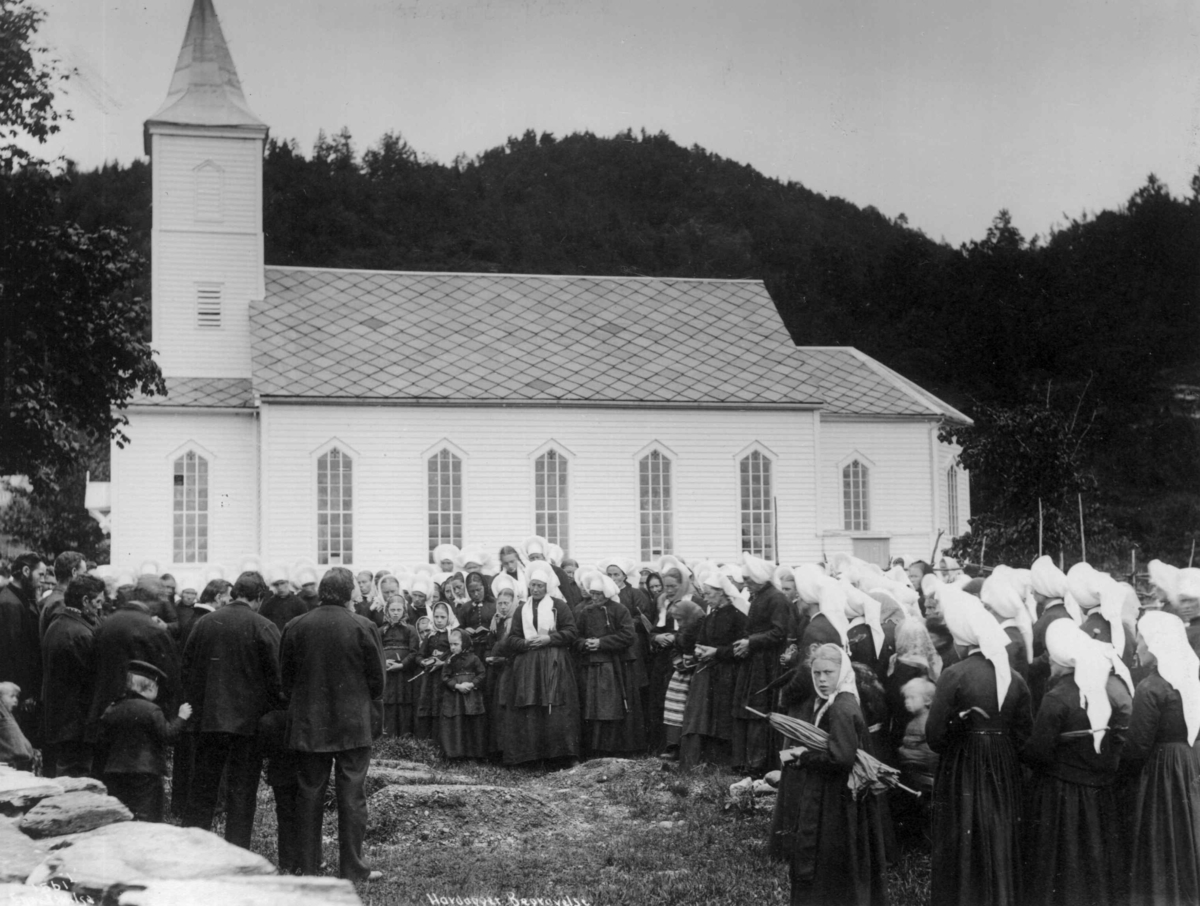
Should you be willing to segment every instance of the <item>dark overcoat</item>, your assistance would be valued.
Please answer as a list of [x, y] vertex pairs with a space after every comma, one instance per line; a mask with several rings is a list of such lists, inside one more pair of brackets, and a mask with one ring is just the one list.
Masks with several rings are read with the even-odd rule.
[[11, 584], [0, 589], [0, 682], [14, 682], [21, 688], [22, 698], [36, 698], [41, 692], [42, 669], [39, 625], [39, 613], [35, 602], [24, 597]]
[[236, 600], [195, 622], [184, 651], [182, 668], [185, 699], [193, 706], [192, 728], [198, 732], [217, 732], [243, 736], [256, 736], [260, 717], [282, 705], [279, 666], [280, 632], [272, 622], [253, 610], [246, 601]]
[[94, 634], [97, 626], [96, 621], [80, 611], [64, 607], [50, 623], [42, 640], [44, 673], [42, 691], [44, 740], [48, 743], [83, 740], [95, 677]]
[[166, 627], [154, 620], [141, 604], [133, 602], [117, 610], [103, 621], [94, 634], [94, 648], [96, 667], [95, 683], [88, 717], [90, 729], [98, 722], [108, 705], [123, 697], [126, 689], [128, 663], [132, 660], [140, 660], [154, 665], [166, 674], [166, 680], [159, 684], [158, 703], [168, 712], [178, 707], [180, 684], [179, 659], [175, 643]]
[[372, 702], [383, 697], [385, 682], [384, 656], [379, 634], [374, 624], [340, 605], [324, 604], [290, 622], [284, 631], [281, 650], [281, 677], [284, 694], [289, 698], [287, 739], [290, 748], [303, 752], [336, 752], [371, 746], [373, 741], [372, 722]]
[[289, 621], [310, 611], [310, 607], [307, 602], [297, 594], [280, 595], [272, 594], [263, 603], [259, 609], [259, 614], [273, 623], [278, 629], [281, 634]]
[[127, 691], [123, 698], [109, 706], [101, 717], [102, 741], [108, 756], [103, 767], [103, 773], [133, 773], [166, 776], [166, 749], [177, 737], [184, 722], [178, 715], [169, 720], [157, 704], [132, 691]]

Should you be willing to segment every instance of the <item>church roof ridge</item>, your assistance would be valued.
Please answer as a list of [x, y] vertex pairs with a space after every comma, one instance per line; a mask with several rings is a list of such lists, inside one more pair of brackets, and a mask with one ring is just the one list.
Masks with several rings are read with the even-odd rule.
[[226, 40], [211, 0], [194, 0], [186, 31], [166, 98], [161, 106], [146, 122], [147, 127], [157, 124], [243, 128], [265, 131], [266, 125], [250, 108], [245, 96]]
[[562, 274], [456, 271], [421, 271], [365, 268], [345, 268], [295, 265], [276, 265], [268, 264], [263, 268], [268, 271], [345, 274], [366, 274], [423, 277], [451, 277], [529, 280], [533, 279], [650, 282], [761, 285], [764, 281], [760, 278], [681, 277], [673, 276], [593, 274]]

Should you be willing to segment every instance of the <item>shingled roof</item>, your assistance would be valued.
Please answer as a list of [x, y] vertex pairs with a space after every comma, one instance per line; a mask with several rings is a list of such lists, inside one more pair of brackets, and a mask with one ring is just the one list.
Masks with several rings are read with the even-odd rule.
[[866, 356], [849, 347], [795, 347], [761, 281], [393, 272], [267, 267], [265, 300], [251, 305], [254, 390], [267, 399], [475, 403], [706, 405], [815, 407], [843, 414], [965, 417]]
[[167, 396], [135, 396], [130, 404], [135, 406], [234, 409], [251, 409], [255, 407], [251, 379], [232, 378], [166, 377]]

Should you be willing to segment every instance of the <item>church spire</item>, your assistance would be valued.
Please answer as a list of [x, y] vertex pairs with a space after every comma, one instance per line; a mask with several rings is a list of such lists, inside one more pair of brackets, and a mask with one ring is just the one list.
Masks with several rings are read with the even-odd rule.
[[265, 131], [266, 126], [250, 109], [242, 90], [232, 58], [211, 0], [194, 0], [187, 29], [166, 99], [158, 111], [148, 119], [146, 125], [159, 124], [245, 128]]

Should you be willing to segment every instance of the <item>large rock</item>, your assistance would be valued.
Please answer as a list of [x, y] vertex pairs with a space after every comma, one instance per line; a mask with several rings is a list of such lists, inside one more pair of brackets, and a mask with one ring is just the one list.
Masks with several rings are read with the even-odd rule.
[[0, 905], [5, 906], [79, 906], [80, 901], [76, 900], [69, 891], [52, 889], [44, 887], [34, 887], [10, 883], [0, 883]]
[[108, 790], [103, 782], [91, 777], [56, 777], [55, 782], [61, 786], [64, 792], [74, 792], [83, 791], [106, 794]]
[[53, 780], [38, 777], [32, 773], [5, 768], [0, 771], [0, 814], [12, 816], [24, 812], [43, 799], [64, 793], [63, 787]]
[[361, 902], [350, 881], [331, 878], [278, 876], [274, 877], [221, 878], [209, 880], [151, 882], [142, 889], [131, 888], [121, 893], [117, 901], [120, 906], [189, 906], [193, 904], [219, 904], [223, 906], [327, 906], [361, 906]]
[[109, 890], [151, 880], [190, 880], [240, 876], [275, 875], [275, 867], [262, 856], [228, 843], [215, 834], [196, 828], [181, 828], [167, 824], [128, 821], [110, 825], [85, 833], [50, 842], [51, 851], [26, 882], [32, 884], [46, 884], [52, 881], [70, 886], [77, 895], [91, 897], [95, 903]]
[[[22, 884], [44, 859], [48, 851], [45, 846], [36, 842], [21, 832], [14, 821], [0, 817], [0, 883], [13, 883]], [[0, 897], [0, 903], [5, 902]]]
[[82, 833], [119, 822], [132, 820], [132, 812], [114, 796], [84, 790], [66, 793], [41, 800], [19, 820], [19, 828], [31, 837], [37, 838]]

